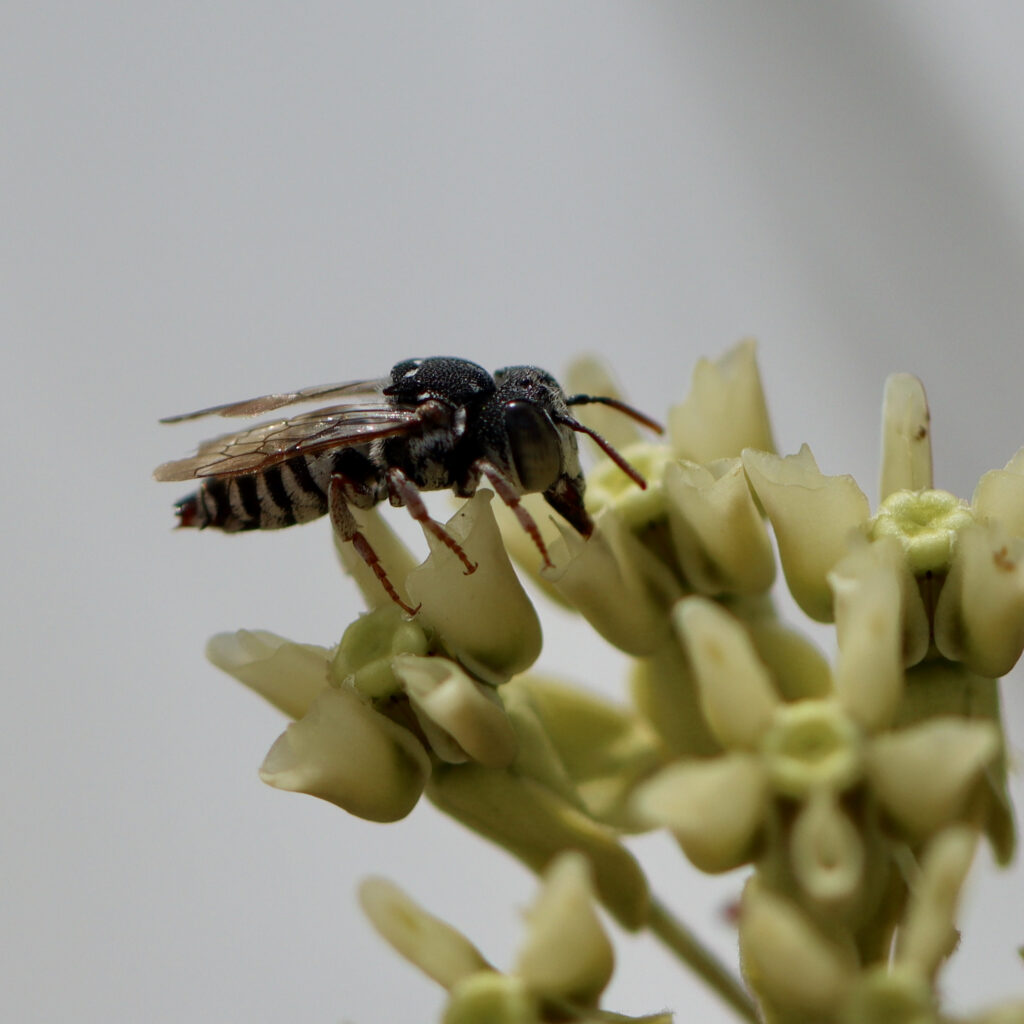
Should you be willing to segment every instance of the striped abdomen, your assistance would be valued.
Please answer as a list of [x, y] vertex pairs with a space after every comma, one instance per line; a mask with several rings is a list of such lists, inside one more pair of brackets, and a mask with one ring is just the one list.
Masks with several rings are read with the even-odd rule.
[[[276, 529], [310, 521], [324, 515], [328, 509], [327, 493], [332, 475], [339, 474], [361, 489], [368, 484], [372, 492], [377, 491], [372, 485], [377, 475], [374, 465], [360, 449], [351, 447], [319, 455], [298, 456], [257, 473], [234, 476], [212, 477], [204, 481], [199, 490], [183, 499], [176, 506], [181, 526], [198, 528], [213, 527], [229, 533], [255, 529]], [[375, 493], [366, 497], [366, 505], [375, 504], [378, 499]]]

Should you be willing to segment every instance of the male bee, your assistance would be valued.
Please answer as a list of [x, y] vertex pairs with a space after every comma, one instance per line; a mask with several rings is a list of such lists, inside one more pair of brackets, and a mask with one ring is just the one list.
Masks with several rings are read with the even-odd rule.
[[603, 438], [571, 416], [571, 406], [602, 402], [660, 433], [659, 424], [612, 397], [566, 394], [551, 374], [532, 366], [507, 367], [492, 375], [474, 363], [459, 358], [431, 357], [398, 362], [387, 378], [320, 386], [213, 407], [161, 420], [170, 424], [209, 415], [253, 416], [314, 399], [339, 399], [340, 403], [204, 441], [194, 456], [162, 464], [153, 474], [158, 481], [201, 480], [200, 488], [176, 504], [180, 527], [214, 527], [227, 532], [281, 528], [329, 514], [338, 536], [352, 543], [392, 599], [411, 615], [414, 611], [401, 600], [369, 542], [360, 531], [350, 507], [367, 510], [387, 498], [392, 505], [407, 507], [412, 516], [458, 556], [469, 574], [476, 568], [456, 540], [427, 513], [420, 491], [451, 489], [459, 497], [470, 497], [485, 479], [511, 508], [549, 566], [551, 562], [537, 526], [520, 501], [521, 494], [538, 493], [583, 536], [590, 536], [594, 525], [583, 504], [584, 486], [575, 433], [587, 433], [640, 488], [646, 481]]

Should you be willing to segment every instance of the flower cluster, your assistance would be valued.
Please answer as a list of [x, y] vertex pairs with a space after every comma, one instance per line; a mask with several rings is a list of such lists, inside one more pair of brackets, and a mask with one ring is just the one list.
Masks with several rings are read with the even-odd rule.
[[[446, 1023], [626, 1020], [598, 1006], [614, 962], [594, 901], [629, 929], [650, 928], [744, 1018], [778, 1022], [940, 1021], [937, 975], [956, 944], [956, 907], [980, 836], [1004, 864], [1015, 851], [997, 683], [1024, 650], [1024, 452], [981, 478], [970, 503], [933, 487], [929, 414], [922, 384], [904, 373], [889, 378], [884, 399], [880, 502], [875, 512], [852, 477], [823, 475], [806, 444], [796, 455], [777, 455], [751, 341], [718, 360], [698, 363], [690, 395], [669, 413], [667, 444], [644, 442], [629, 423], [596, 406], [587, 424], [606, 435], [649, 482], [642, 491], [607, 460], [588, 473], [587, 503], [597, 528], [587, 540], [531, 503], [551, 559], [545, 568], [513, 515], [482, 488], [446, 525], [479, 570], [467, 577], [459, 558], [427, 532], [432, 554], [421, 566], [374, 512], [360, 523], [401, 598], [418, 613], [406, 618], [347, 544], [337, 550], [371, 607], [332, 648], [291, 643], [271, 634], [243, 632], [213, 638], [208, 656], [295, 719], [268, 753], [260, 775], [274, 787], [313, 794], [371, 821], [395, 821], [425, 795], [440, 809], [511, 852], [545, 880], [514, 972], [497, 972], [466, 939], [380, 880], [363, 885], [362, 903], [378, 931], [449, 992]], [[660, 904], [625, 840], [631, 832], [668, 828], [694, 866], [711, 873], [749, 866], [738, 918], [743, 985]], [[581, 614], [601, 638], [633, 657], [628, 697], [620, 706], [529, 671], [542, 650], [538, 616], [508, 557], [542, 593]], [[834, 624], [837, 650], [831, 659], [776, 614], [776, 547], [788, 590], [810, 619]], [[615, 394], [599, 366], [583, 361], [570, 382], [582, 391]], [[974, 1020], [1024, 1021], [1023, 1004], [999, 1008]]]

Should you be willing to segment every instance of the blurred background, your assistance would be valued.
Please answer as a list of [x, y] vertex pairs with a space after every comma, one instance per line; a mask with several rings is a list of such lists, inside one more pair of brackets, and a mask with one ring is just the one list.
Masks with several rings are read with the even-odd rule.
[[[825, 473], [851, 472], [875, 498], [880, 394], [887, 373], [908, 369], [925, 379], [932, 405], [937, 484], [968, 498], [981, 472], [1004, 464], [1024, 441], [1021, 328], [1024, 323], [1024, 8], [1014, 3], [559, 2], [77, 4], [8, 0], [0, 13], [0, 309], [6, 480], [3, 515], [2, 929], [0, 1015], [16, 1021], [432, 1021], [441, 991], [385, 948], [355, 909], [356, 879], [381, 872], [466, 931], [496, 964], [510, 966], [534, 882], [520, 866], [422, 805], [398, 826], [370, 826], [318, 801], [265, 788], [255, 770], [285, 721], [202, 658], [209, 633], [250, 626], [330, 645], [362, 608], [355, 589], [334, 564], [327, 524], [240, 538], [172, 532], [174, 489], [151, 482], [152, 467], [191, 450], [204, 429], [157, 426], [158, 416], [274, 390], [382, 374], [404, 356], [454, 353], [488, 366], [535, 362], [558, 374], [582, 350], [607, 358], [634, 402], [656, 416], [685, 394], [694, 360], [756, 335], [780, 450], [810, 442]], [[969, 890], [964, 945], [944, 981], [953, 1009], [971, 1008], [1024, 988], [1019, 958], [1022, 870], [996, 877], [983, 852]], [[628, 939], [606, 1005], [629, 1014], [675, 1007], [681, 1020], [726, 1021], [729, 1015], [650, 941]], [[735, 945], [724, 911], [743, 879], [702, 879], [662, 836], [636, 842], [662, 897], [727, 958]], [[611, 695], [623, 692], [622, 661], [568, 619], [549, 615], [543, 665]], [[1019, 670], [1003, 690], [1018, 757], [1024, 720]]]

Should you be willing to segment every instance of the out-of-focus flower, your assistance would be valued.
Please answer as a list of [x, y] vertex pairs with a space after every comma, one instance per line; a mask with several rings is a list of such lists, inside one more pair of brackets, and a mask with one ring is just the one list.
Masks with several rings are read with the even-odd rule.
[[646, 878], [637, 861], [621, 842], [617, 831], [592, 819], [574, 800], [545, 783], [512, 769], [496, 770], [470, 764], [458, 766], [437, 766], [427, 786], [427, 795], [439, 809], [507, 850], [539, 874], [563, 851], [576, 850], [585, 855], [593, 872], [594, 883], [601, 902], [623, 926], [634, 931], [647, 921], [650, 898]]
[[598, 999], [611, 977], [614, 961], [612, 946], [596, 912], [587, 859], [577, 853], [562, 853], [544, 872], [541, 891], [526, 917], [526, 933], [513, 972], [500, 974], [462, 934], [422, 909], [396, 887], [381, 879], [366, 880], [360, 888], [361, 904], [377, 931], [400, 953], [449, 991], [449, 999], [443, 1018], [446, 1024], [543, 1024], [560, 1020], [661, 1024], [671, 1024], [668, 1014], [639, 1018], [621, 1016], [597, 1009]]
[[551, 546], [554, 567], [543, 570], [542, 575], [605, 639], [627, 653], [637, 656], [651, 654], [668, 641], [671, 635], [667, 614], [669, 607], [681, 594], [681, 588], [670, 570], [631, 533], [614, 508], [608, 507], [600, 514], [594, 534], [588, 539], [580, 538], [570, 527], [561, 527], [562, 543]]
[[502, 699], [519, 737], [519, 752], [515, 764], [517, 770], [576, 800], [596, 820], [627, 831], [641, 827], [630, 809], [629, 796], [637, 783], [665, 763], [665, 751], [651, 725], [633, 710], [611, 704], [583, 690], [546, 678], [526, 674], [517, 678], [502, 688]]
[[740, 909], [740, 950], [743, 975], [748, 984], [770, 1010], [784, 1020], [797, 1019], [792, 1014], [803, 1014], [807, 1020], [832, 1021], [834, 1009], [845, 1001], [854, 983], [858, 962], [854, 946], [838, 937], [823, 934], [806, 914], [790, 900], [772, 891], [755, 878], [746, 885]]
[[777, 819], [777, 801], [797, 802], [786, 841], [788, 869], [801, 893], [813, 906], [854, 908], [865, 898], [864, 844], [843, 795], [868, 785], [898, 833], [920, 841], [945, 824], [977, 811], [985, 773], [999, 756], [999, 732], [989, 723], [953, 718], [937, 719], [893, 733], [883, 731], [896, 712], [903, 683], [899, 642], [899, 583], [869, 562], [836, 582], [845, 593], [837, 605], [840, 645], [834, 697], [782, 702], [743, 625], [714, 603], [700, 598], [688, 598], [677, 607], [673, 618], [694, 669], [703, 715], [724, 753], [711, 759], [679, 761], [639, 786], [634, 801], [642, 819], [669, 827], [693, 862], [705, 871], [729, 870], [755, 857], [763, 828]]
[[897, 928], [897, 939], [891, 963], [884, 961], [862, 968], [857, 950], [842, 933], [814, 920], [798, 906], [756, 877], [746, 886], [740, 912], [740, 944], [744, 977], [762, 1000], [770, 1018], [793, 1019], [793, 1014], [810, 1015], [815, 1021], [857, 1024], [939, 1024], [933, 984], [937, 973], [957, 942], [955, 923], [961, 891], [975, 852], [977, 833], [969, 827], [956, 825], [939, 832], [925, 847], [907, 906]]

